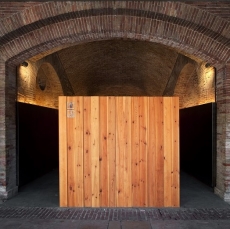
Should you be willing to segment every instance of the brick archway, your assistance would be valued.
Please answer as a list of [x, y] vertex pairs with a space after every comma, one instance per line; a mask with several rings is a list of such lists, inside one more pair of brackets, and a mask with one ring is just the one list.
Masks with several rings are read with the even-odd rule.
[[226, 199], [230, 198], [229, 190], [229, 185], [227, 182], [227, 177], [223, 175], [225, 171], [230, 165], [227, 160], [227, 128], [228, 124], [226, 120], [230, 116], [226, 98], [229, 90], [228, 81], [230, 69], [226, 64], [229, 60], [230, 51], [229, 46], [229, 34], [230, 22], [193, 7], [179, 2], [130, 2], [115, 1], [83, 2], [79, 4], [78, 2], [51, 2], [36, 4], [25, 10], [8, 18], [2, 20], [2, 28], [0, 42], [0, 54], [1, 58], [0, 62], [1, 82], [0, 91], [1, 95], [0, 106], [0, 119], [1, 117], [0, 127], [4, 133], [2, 137], [0, 148], [2, 152], [0, 162], [6, 167], [0, 178], [0, 197], [7, 198], [13, 195], [17, 192], [15, 172], [16, 168], [15, 162], [16, 155], [15, 110], [14, 105], [16, 90], [16, 74], [15, 67], [24, 60], [37, 55], [40, 58], [67, 46], [93, 41], [119, 38], [126, 39], [133, 39], [158, 43], [163, 44], [193, 58], [198, 58], [210, 63], [217, 68], [217, 81], [218, 127], [221, 131], [218, 135], [217, 143], [218, 157], [217, 161], [219, 174], [219, 183], [217, 182], [217, 192]]
[[115, 38], [127, 38], [150, 41], [160, 43], [179, 50], [183, 53], [194, 56], [214, 64], [218, 62], [226, 62], [229, 57], [229, 49], [228, 45], [229, 33], [224, 28], [229, 25], [228, 21], [219, 18], [194, 7], [178, 2], [122, 2], [102, 1], [100, 2], [86, 2], [79, 4], [75, 2], [50, 2], [33, 6], [28, 9], [18, 14], [13, 15], [3, 21], [2, 37], [0, 38], [1, 46], [0, 52], [2, 57], [5, 61], [20, 55], [25, 59], [61, 45], [90, 41]]

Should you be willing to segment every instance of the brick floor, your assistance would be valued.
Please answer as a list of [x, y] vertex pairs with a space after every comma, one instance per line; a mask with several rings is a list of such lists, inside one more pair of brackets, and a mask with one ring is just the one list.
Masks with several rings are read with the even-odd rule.
[[53, 208], [19, 207], [0, 207], [0, 218], [33, 219], [55, 219], [86, 220], [91, 220], [124, 221], [142, 221], [165, 220], [230, 220], [230, 208], [204, 208], [200, 209], [192, 208], [131, 208]]

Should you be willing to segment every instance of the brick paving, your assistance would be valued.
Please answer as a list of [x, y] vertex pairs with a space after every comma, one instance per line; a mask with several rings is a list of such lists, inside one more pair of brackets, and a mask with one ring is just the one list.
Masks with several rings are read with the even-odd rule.
[[230, 220], [230, 208], [183, 208], [128, 208], [56, 208], [24, 207], [0, 207], [0, 218], [31, 219], [60, 219], [83, 220], [93, 220], [122, 221], [126, 221], [128, 220], [133, 221], [168, 220]]

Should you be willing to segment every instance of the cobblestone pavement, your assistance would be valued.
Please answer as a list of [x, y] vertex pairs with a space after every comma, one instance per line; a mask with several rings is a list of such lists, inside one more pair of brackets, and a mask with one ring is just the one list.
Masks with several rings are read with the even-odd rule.
[[54, 229], [65, 228], [70, 229], [74, 228], [79, 229], [132, 229], [138, 228], [143, 229], [193, 229], [230, 229], [230, 208], [221, 208], [217, 209], [201, 208], [198, 209], [194, 208], [56, 208], [24, 207], [0, 207], [0, 228], [3, 229]]
[[230, 208], [216, 209], [210, 209], [180, 208], [118, 208], [47, 208], [25, 207], [0, 207], [0, 218], [4, 219], [5, 218], [33, 219], [61, 219], [84, 220], [92, 220], [96, 221], [99, 220], [120, 221], [124, 220], [139, 221], [162, 220], [230, 220]]

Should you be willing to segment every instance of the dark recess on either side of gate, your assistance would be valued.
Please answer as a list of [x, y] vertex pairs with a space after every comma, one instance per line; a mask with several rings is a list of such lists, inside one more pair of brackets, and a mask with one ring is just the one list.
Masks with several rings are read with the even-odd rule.
[[194, 107], [182, 109], [180, 111], [180, 160], [181, 170], [188, 173], [209, 186], [214, 187], [216, 180], [216, 103], [209, 103], [207, 104], [201, 105]]
[[17, 179], [19, 187], [53, 170], [54, 169], [58, 168], [58, 110], [19, 102], [17, 104], [17, 151], [18, 155], [17, 157], [18, 177]]

